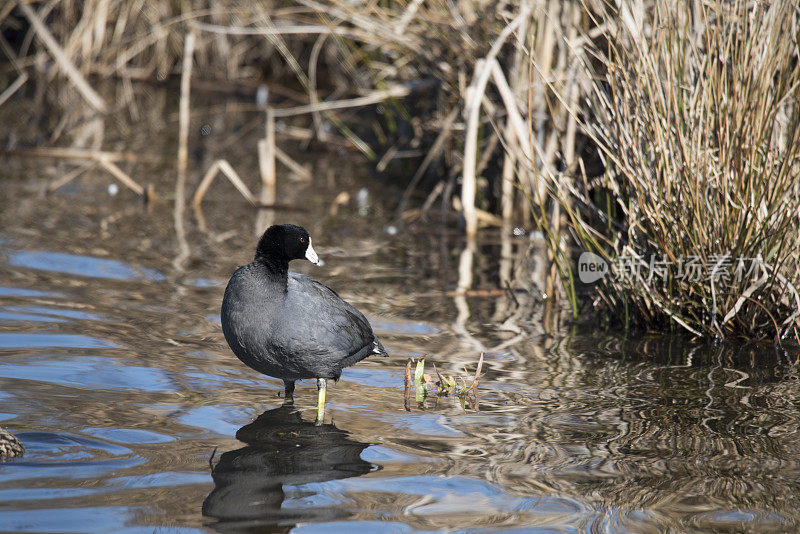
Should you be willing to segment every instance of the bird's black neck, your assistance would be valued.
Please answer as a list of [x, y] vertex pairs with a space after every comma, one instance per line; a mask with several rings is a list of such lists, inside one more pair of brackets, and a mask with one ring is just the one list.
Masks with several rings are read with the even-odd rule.
[[252, 264], [258, 269], [267, 274], [267, 279], [281, 287], [284, 292], [286, 291], [288, 278], [288, 268], [289, 262], [284, 258], [272, 255], [257, 254]]
[[261, 238], [256, 248], [254, 260], [253, 264], [260, 270], [266, 274], [266, 278], [281, 288], [284, 293], [287, 289], [288, 279], [288, 268], [289, 262], [282, 239], [267, 230]]
[[280, 275], [284, 278], [287, 276], [289, 262], [284, 258], [271, 255], [265, 255], [257, 254], [254, 260], [254, 263], [272, 273]]

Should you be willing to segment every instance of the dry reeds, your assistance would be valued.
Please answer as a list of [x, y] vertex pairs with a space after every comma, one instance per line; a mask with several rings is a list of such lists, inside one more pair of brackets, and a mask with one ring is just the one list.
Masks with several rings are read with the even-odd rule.
[[[201, 83], [236, 84], [237, 88], [254, 91], [267, 81], [271, 93], [284, 96], [271, 102], [275, 120], [309, 113], [317, 140], [331, 139], [330, 126], [367, 157], [378, 159], [377, 149], [383, 151], [382, 166], [410, 148], [436, 144], [435, 157], [451, 168], [450, 181], [461, 181], [461, 204], [468, 231], [474, 233], [480, 212], [491, 209], [492, 187], [482, 185], [482, 177], [495, 181], [489, 161], [499, 156], [498, 132], [488, 133], [506, 120], [513, 125], [501, 141], [522, 157], [530, 151], [524, 127], [524, 84], [526, 35], [529, 29], [538, 26], [554, 2], [525, 0], [517, 4], [495, 1], [349, 3], [339, 0], [324, 3], [306, 0], [241, 4], [233, 0], [152, 4], [98, 0], [80, 3], [61, 0], [45, 4], [20, 2], [0, 12], [0, 30], [16, 37], [10, 43], [1, 38], [2, 50], [14, 67], [15, 84], [9, 95], [26, 83], [45, 88], [56, 103], [63, 88], [74, 89], [97, 111], [126, 105], [125, 99], [109, 107], [100, 80], [114, 77], [127, 85], [133, 80], [160, 82], [179, 75], [186, 61], [183, 42], [187, 35], [195, 35], [193, 69]], [[354, 108], [384, 104], [369, 125], [351, 118]], [[65, 78], [30, 67], [53, 60]], [[518, 174], [533, 178], [523, 159], [515, 159]], [[72, 124], [84, 120], [79, 117], [66, 120], [60, 130], [68, 133]], [[427, 161], [412, 186], [417, 186], [427, 168], [436, 166]], [[468, 136], [450, 134], [464, 128], [458, 117], [465, 119]], [[504, 94], [500, 107], [493, 104], [495, 90]], [[407, 124], [414, 130], [410, 139], [400, 132]], [[461, 154], [466, 164], [451, 165]]]
[[606, 26], [607, 49], [596, 49], [590, 58], [603, 74], [593, 85], [587, 110], [582, 111], [585, 130], [596, 142], [606, 162], [607, 173], [597, 180], [549, 181], [552, 190], [566, 208], [569, 224], [582, 248], [602, 256], [613, 267], [596, 292], [607, 308], [626, 322], [664, 328], [671, 324], [697, 335], [722, 337], [732, 334], [780, 339], [798, 335], [800, 308], [798, 267], [800, 260], [800, 79], [800, 14], [792, 2], [755, 3], [744, 1], [674, 3], [658, 0], [638, 17], [604, 13], [605, 20], [620, 23]]
[[[599, 0], [488, 0], [349, 2], [344, 0], [241, 3], [236, 1], [161, 3], [56, 0], [46, 3], [16, 1], [0, 9], [0, 51], [7, 59], [0, 105], [6, 105], [31, 86], [60, 103], [66, 86], [95, 112], [130, 105], [131, 96], [112, 105], [98, 80], [162, 82], [182, 74], [182, 94], [189, 95], [189, 81], [253, 92], [268, 85], [269, 100], [239, 107], [268, 117], [264, 139], [258, 144], [262, 186], [259, 206], [275, 203], [276, 159], [300, 175], [308, 172], [278, 147], [282, 120], [304, 129], [305, 141], [345, 142], [384, 168], [401, 155], [430, 148], [399, 200], [398, 219], [419, 188], [422, 217], [438, 199], [444, 210], [458, 211], [470, 237], [483, 225], [539, 224], [549, 248], [549, 282], [542, 292], [555, 297], [558, 277], [576, 313], [580, 289], [574, 271], [569, 238], [618, 268], [591, 294], [625, 322], [660, 327], [672, 325], [700, 335], [797, 336], [800, 314], [798, 280], [800, 209], [799, 12], [792, 2], [753, 3], [746, 0], [673, 3], [662, 0], [603, 2]], [[186, 170], [188, 97], [182, 97], [176, 227], [180, 227], [185, 191], [207, 172], [194, 199], [198, 203], [219, 170], [254, 204], [257, 198], [220, 153], [213, 155], [211, 169]], [[69, 133], [86, 119], [64, 113], [50, 142], [83, 150], [88, 136]], [[136, 182], [107, 159], [90, 158], [136, 191]], [[462, 257], [463, 270], [472, 272], [472, 245]], [[91, 153], [102, 153], [102, 128]], [[471, 277], [463, 276], [458, 290], [469, 291]], [[364, 107], [374, 105], [370, 120], [364, 121]], [[696, 280], [687, 276], [687, 269], [704, 273]]]

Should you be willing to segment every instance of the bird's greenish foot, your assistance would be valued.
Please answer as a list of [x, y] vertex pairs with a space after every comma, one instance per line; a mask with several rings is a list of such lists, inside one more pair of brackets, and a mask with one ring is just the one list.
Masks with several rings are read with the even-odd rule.
[[294, 404], [294, 400], [293, 396], [295, 388], [295, 381], [284, 380], [284, 397], [283, 406], [290, 406]]
[[315, 424], [319, 426], [323, 424], [324, 420], [327, 380], [324, 378], [317, 378], [318, 394], [318, 405], [316, 422]]

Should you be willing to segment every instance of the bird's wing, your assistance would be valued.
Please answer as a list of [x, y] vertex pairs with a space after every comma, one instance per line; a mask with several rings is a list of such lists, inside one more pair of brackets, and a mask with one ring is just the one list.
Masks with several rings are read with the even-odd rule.
[[[345, 301], [330, 288], [306, 275], [290, 272], [288, 280], [288, 288], [285, 313], [287, 323], [284, 332], [298, 332], [293, 341], [307, 345], [307, 351], [335, 357], [343, 362], [357, 355], [365, 357], [371, 353], [375, 338], [370, 324], [361, 312]], [[369, 347], [363, 355], [359, 354]]]

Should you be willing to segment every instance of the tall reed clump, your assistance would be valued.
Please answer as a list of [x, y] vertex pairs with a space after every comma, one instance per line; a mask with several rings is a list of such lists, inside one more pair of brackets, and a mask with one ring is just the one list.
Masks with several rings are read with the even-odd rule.
[[620, 319], [653, 328], [679, 327], [698, 335], [797, 338], [800, 325], [800, 299], [798, 295], [800, 251], [800, 12], [792, 2], [675, 2], [658, 0], [645, 13], [633, 13], [626, 8], [605, 13], [595, 26], [605, 27], [604, 42], [585, 63], [597, 73], [582, 119], [585, 130], [597, 144], [605, 160], [606, 174], [592, 181], [584, 177], [571, 182], [549, 180], [550, 189], [565, 208], [571, 230], [582, 248], [604, 257], [612, 271], [596, 287], [598, 299]]

